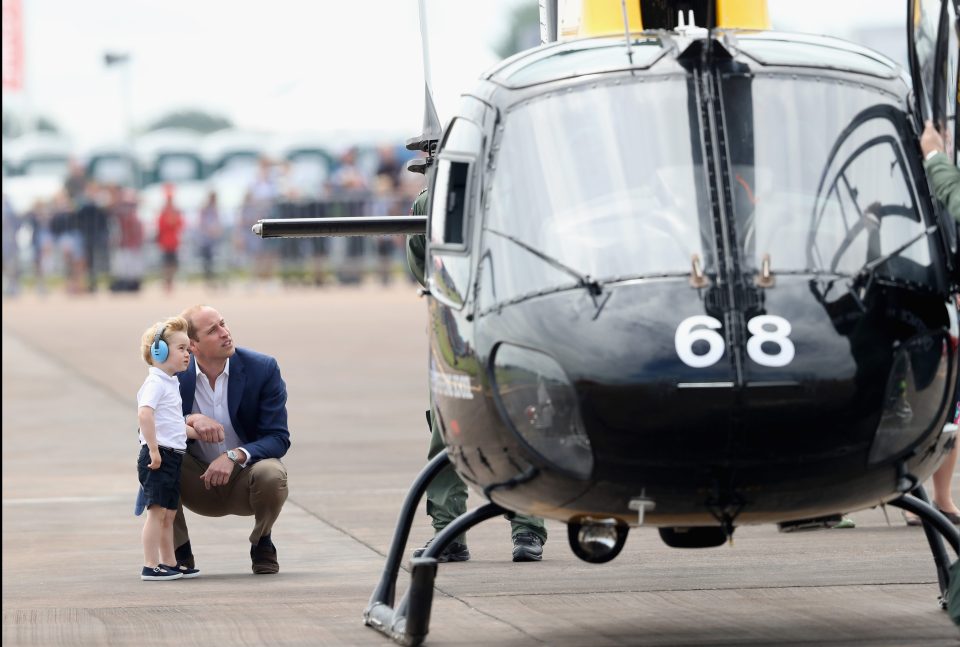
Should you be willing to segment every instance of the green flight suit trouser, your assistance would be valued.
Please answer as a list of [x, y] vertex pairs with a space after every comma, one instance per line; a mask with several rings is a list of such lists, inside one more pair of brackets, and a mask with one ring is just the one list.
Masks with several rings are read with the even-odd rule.
[[[446, 465], [429, 485], [426, 491], [427, 499], [427, 514], [432, 517], [432, 524], [437, 533], [466, 511], [467, 488], [451, 465]], [[425, 234], [407, 235], [406, 254], [409, 269], [418, 282], [425, 287]], [[524, 532], [530, 532], [538, 536], [545, 544], [547, 537], [547, 532], [542, 518], [518, 514], [511, 521], [512, 537]], [[445, 446], [433, 411], [430, 412], [431, 439], [428, 456], [428, 460], [437, 455]], [[417, 197], [411, 208], [410, 215], [426, 215], [428, 198], [427, 190], [425, 188]], [[465, 534], [461, 534], [454, 541], [463, 544], [467, 543]]]
[[944, 206], [950, 215], [960, 222], [960, 171], [947, 157], [944, 153], [940, 152], [924, 162], [924, 167], [927, 173], [931, 190], [935, 196]]
[[[432, 517], [432, 524], [437, 533], [457, 517], [466, 512], [467, 487], [451, 465], [447, 465], [439, 473], [426, 489], [427, 501], [427, 514]], [[511, 536], [515, 537], [519, 533], [530, 532], [537, 536], [545, 543], [547, 538], [547, 531], [542, 518], [518, 514], [511, 520]], [[445, 447], [435, 416], [431, 416], [431, 438], [428, 456], [429, 461]], [[462, 534], [453, 541], [466, 545], [466, 534]]]

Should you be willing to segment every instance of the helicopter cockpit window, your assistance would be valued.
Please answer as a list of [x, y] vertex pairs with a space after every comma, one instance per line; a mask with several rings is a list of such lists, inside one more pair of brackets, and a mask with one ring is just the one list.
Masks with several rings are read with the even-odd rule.
[[479, 189], [478, 182], [473, 179], [473, 170], [482, 151], [483, 137], [479, 125], [461, 116], [451, 122], [441, 143], [432, 182], [428, 234], [430, 240], [426, 270], [426, 277], [433, 296], [450, 307], [459, 308], [464, 306], [471, 269], [471, 260], [465, 252], [468, 248], [470, 224], [474, 217]]
[[745, 269], [756, 272], [767, 259], [771, 272], [801, 272], [855, 275], [890, 253], [895, 256], [875, 267], [878, 276], [924, 284], [933, 283], [931, 241], [925, 235], [925, 222], [915, 200], [914, 186], [894, 120], [900, 114], [885, 96], [872, 90], [818, 79], [754, 79], [738, 76], [726, 78], [722, 85], [737, 237]]
[[908, 48], [912, 43], [915, 68], [912, 72], [919, 80], [919, 84], [915, 84], [920, 95], [921, 109], [925, 118], [930, 118], [934, 111], [933, 103], [938, 103], [933, 95], [936, 84], [936, 70], [938, 63], [937, 45], [942, 5], [942, 0], [916, 0], [912, 4], [913, 13], [910, 17], [910, 30]]
[[470, 189], [470, 171], [482, 148], [482, 135], [476, 123], [464, 118], [456, 118], [447, 129], [437, 163], [431, 192], [430, 239], [433, 246], [447, 246], [451, 248], [462, 248], [466, 241], [466, 228], [472, 200]]
[[[848, 43], [831, 39], [809, 35], [798, 35], [789, 40], [780, 40], [765, 34], [752, 35], [746, 34], [738, 38], [738, 45], [742, 51], [755, 60], [765, 65], [782, 65], [823, 67], [856, 72], [884, 78], [896, 77], [897, 69], [894, 63], [871, 50]], [[810, 47], [815, 43], [820, 47]]]
[[666, 52], [658, 37], [642, 37], [634, 39], [629, 57], [621, 35], [605, 44], [603, 40], [597, 40], [575, 41], [546, 48], [507, 64], [492, 75], [492, 80], [512, 88], [521, 88], [565, 78], [571, 78], [608, 71], [631, 68], [646, 69], [659, 60]]
[[913, 0], [910, 4], [912, 11], [908, 32], [908, 47], [915, 94], [919, 96], [920, 110], [924, 119], [932, 119], [944, 135], [945, 151], [949, 159], [956, 161], [957, 93], [958, 56], [958, 38], [960, 30], [957, 13], [958, 3], [954, 0]]
[[434, 191], [435, 198], [432, 203], [431, 218], [431, 243], [438, 245], [444, 244], [459, 245], [464, 244], [464, 221], [469, 163], [442, 159], [437, 163]]
[[[675, 109], [689, 102], [687, 78], [673, 75], [659, 80], [579, 89], [542, 96], [511, 109], [505, 118], [484, 220], [484, 244], [491, 258], [495, 294], [488, 298], [500, 301], [537, 289], [563, 286], [571, 281], [571, 274], [556, 270], [557, 263], [544, 262], [544, 255], [571, 269], [599, 281], [689, 274], [692, 256], [697, 256], [708, 274], [715, 270], [712, 223], [707, 214], [699, 134], [687, 111]], [[515, 272], [497, 272], [498, 259], [508, 254]]]
[[957, 109], [960, 102], [960, 88], [957, 83], [960, 79], [960, 18], [954, 5], [947, 1], [947, 28], [944, 38], [946, 45], [945, 55], [943, 59], [944, 85], [943, 97], [944, 113], [944, 124], [946, 131], [945, 139], [946, 152], [949, 158], [957, 162], [960, 157], [957, 150], [958, 122], [960, 122], [960, 114]]

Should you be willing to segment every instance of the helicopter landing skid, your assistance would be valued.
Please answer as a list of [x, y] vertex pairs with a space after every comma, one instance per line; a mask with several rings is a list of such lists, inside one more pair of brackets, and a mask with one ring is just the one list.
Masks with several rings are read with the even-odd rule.
[[[960, 530], [936, 508], [930, 504], [925, 489], [921, 486], [917, 486], [912, 492], [890, 502], [890, 505], [909, 511], [920, 517], [927, 540], [933, 555], [938, 577], [940, 592], [938, 600], [941, 609], [947, 609], [948, 589], [951, 584], [949, 572], [950, 561], [943, 543], [944, 537], [956, 553], [960, 557]], [[960, 582], [953, 582], [953, 587], [960, 586]]]
[[510, 512], [496, 504], [489, 503], [458, 517], [437, 535], [419, 558], [413, 558], [410, 563], [411, 586], [394, 610], [393, 605], [400, 564], [418, 505], [428, 485], [449, 462], [447, 451], [443, 450], [428, 463], [414, 481], [403, 503], [382, 576], [363, 615], [365, 624], [381, 632], [401, 645], [410, 646], [420, 645], [428, 634], [433, 597], [433, 588], [439, 555], [461, 533], [486, 520]]

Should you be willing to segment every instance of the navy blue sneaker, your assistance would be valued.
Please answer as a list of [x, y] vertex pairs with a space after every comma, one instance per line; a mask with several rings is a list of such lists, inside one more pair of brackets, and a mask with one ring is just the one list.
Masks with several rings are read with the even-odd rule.
[[146, 581], [161, 581], [174, 580], [182, 578], [183, 574], [175, 569], [161, 564], [155, 567], [150, 567], [144, 566], [141, 575], [141, 580]]

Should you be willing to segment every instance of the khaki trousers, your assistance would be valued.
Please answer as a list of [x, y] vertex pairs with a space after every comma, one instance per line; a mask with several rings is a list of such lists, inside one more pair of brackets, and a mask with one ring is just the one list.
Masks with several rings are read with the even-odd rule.
[[235, 466], [228, 483], [207, 489], [200, 477], [209, 466], [188, 453], [184, 456], [181, 475], [181, 500], [174, 523], [174, 547], [180, 547], [189, 540], [183, 506], [200, 516], [215, 517], [234, 515], [255, 517], [254, 527], [249, 539], [252, 544], [257, 544], [260, 538], [270, 533], [288, 495], [286, 468], [279, 459], [272, 458], [259, 461], [244, 469]]

